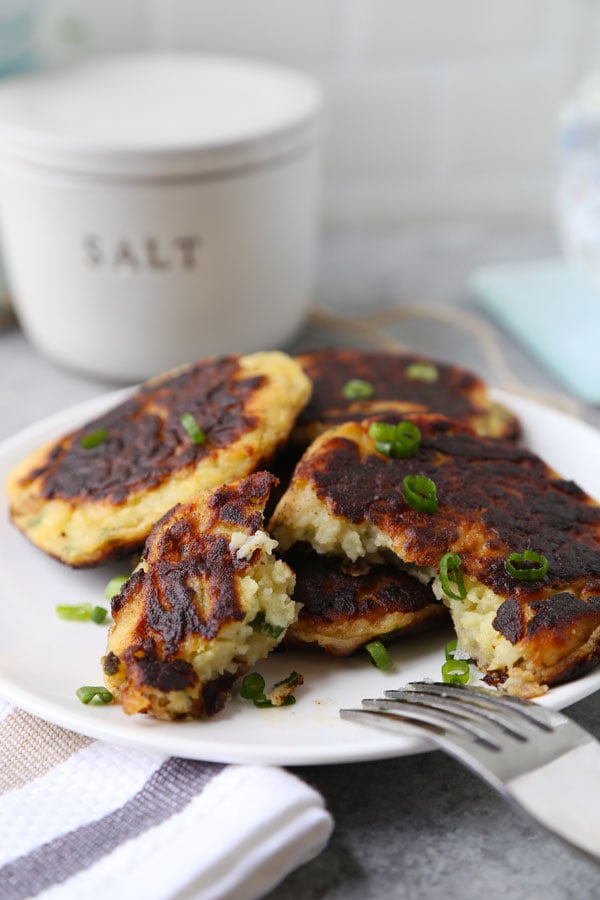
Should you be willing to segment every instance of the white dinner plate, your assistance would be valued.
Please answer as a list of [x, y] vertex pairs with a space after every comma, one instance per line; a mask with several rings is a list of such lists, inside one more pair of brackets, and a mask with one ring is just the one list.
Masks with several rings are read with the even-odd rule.
[[[216, 761], [292, 765], [351, 762], [407, 755], [429, 749], [426, 743], [408, 737], [402, 738], [340, 719], [339, 708], [359, 705], [361, 698], [381, 696], [383, 691], [423, 677], [439, 680], [445, 644], [452, 636], [448, 627], [428, 635], [400, 640], [391, 648], [395, 670], [385, 674], [373, 667], [365, 652], [348, 659], [335, 659], [315, 651], [283, 651], [257, 666], [269, 684], [295, 670], [304, 674], [305, 684], [298, 690], [296, 706], [262, 710], [235, 696], [214, 719], [204, 722], [167, 723], [142, 716], [126, 717], [118, 705], [86, 707], [74, 695], [78, 686], [102, 684], [100, 660], [105, 648], [106, 626], [61, 621], [55, 614], [55, 605], [88, 602], [102, 605], [104, 588], [109, 578], [124, 571], [123, 566], [114, 565], [76, 572], [48, 558], [33, 546], [10, 524], [4, 502], [0, 525], [0, 694], [17, 705], [49, 721], [96, 738], [184, 757]], [[494, 396], [518, 414], [523, 423], [526, 443], [564, 476], [575, 480], [592, 495], [600, 499], [600, 432], [581, 422], [529, 399], [494, 390]], [[3, 484], [9, 471], [27, 452], [104, 411], [124, 397], [121, 391], [72, 408], [32, 426], [0, 445], [0, 479]], [[574, 682], [551, 689], [539, 702], [554, 708], [566, 707], [600, 688], [600, 668]]]

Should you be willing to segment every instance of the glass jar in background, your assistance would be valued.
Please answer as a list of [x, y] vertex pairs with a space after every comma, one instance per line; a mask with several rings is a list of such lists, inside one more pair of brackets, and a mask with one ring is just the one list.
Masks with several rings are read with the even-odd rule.
[[566, 260], [591, 277], [594, 283], [600, 288], [600, 72], [585, 79], [573, 98], [565, 105], [560, 115], [560, 164], [557, 202], [559, 235]]

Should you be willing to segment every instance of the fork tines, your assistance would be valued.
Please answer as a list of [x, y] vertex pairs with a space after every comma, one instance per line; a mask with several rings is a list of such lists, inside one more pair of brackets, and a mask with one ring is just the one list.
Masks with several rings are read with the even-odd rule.
[[553, 720], [557, 717], [552, 712], [524, 699], [509, 695], [503, 695], [491, 689], [478, 686], [465, 686], [461, 684], [436, 682], [413, 682], [398, 690], [389, 690], [385, 692], [386, 699], [426, 704], [434, 708], [451, 711], [456, 714], [481, 718], [494, 722], [513, 735], [524, 737], [518, 727], [525, 723], [546, 731], [552, 731], [554, 727]]
[[[551, 711], [516, 697], [501, 695], [490, 689], [474, 686], [425, 681], [410, 683], [401, 689], [386, 691], [383, 698], [362, 700], [363, 710], [341, 710], [342, 718], [368, 722], [371, 715], [381, 719], [387, 716], [396, 720], [396, 728], [391, 721], [387, 730], [398, 730], [398, 726], [409, 724], [419, 726], [435, 736], [448, 735], [468, 737], [492, 750], [500, 751], [504, 745], [503, 737], [509, 736], [518, 742], [526, 742], [540, 732], [552, 732], [562, 717]], [[380, 727], [385, 727], [385, 722], [379, 721]]]

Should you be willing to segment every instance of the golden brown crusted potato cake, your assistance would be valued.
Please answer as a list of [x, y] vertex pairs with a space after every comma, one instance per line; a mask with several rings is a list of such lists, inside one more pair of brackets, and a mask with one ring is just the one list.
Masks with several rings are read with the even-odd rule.
[[[312, 397], [300, 415], [292, 437], [295, 442], [304, 446], [329, 427], [348, 421], [360, 421], [371, 415], [400, 417], [409, 412], [437, 412], [466, 423], [478, 433], [493, 437], [517, 438], [521, 430], [516, 416], [500, 404], [492, 401], [484, 382], [468, 370], [413, 353], [397, 353], [334, 348], [299, 354], [296, 358], [313, 383]], [[345, 397], [345, 387], [354, 380], [365, 382], [373, 389], [370, 397]]]
[[198, 718], [213, 715], [223, 707], [234, 680], [279, 644], [288, 626], [295, 620], [298, 608], [290, 596], [295, 583], [292, 570], [272, 553], [277, 544], [263, 530], [263, 510], [276, 478], [264, 471], [209, 492], [198, 493], [189, 503], [177, 505], [155, 525], [146, 543], [141, 562], [112, 604], [112, 620], [103, 667], [106, 685], [121, 702], [126, 713], [147, 713], [162, 719]]
[[[242, 356], [228, 356], [205, 359], [143, 384], [128, 400], [73, 432], [31, 454], [11, 474], [7, 487], [11, 517], [15, 525], [37, 546], [50, 555], [74, 567], [92, 566], [141, 546], [154, 523], [177, 502], [185, 501], [198, 491], [238, 479], [265, 466], [278, 448], [284, 444], [299, 412], [308, 399], [312, 386], [299, 365], [286, 354], [274, 351]], [[191, 416], [206, 438], [197, 444], [184, 427], [181, 416]], [[87, 438], [94, 446], [83, 446]]]
[[[533, 453], [508, 441], [482, 438], [457, 422], [432, 414], [405, 417], [420, 428], [421, 440], [417, 453], [407, 458], [393, 458], [376, 451], [369, 421], [344, 424], [323, 434], [305, 453], [271, 520], [271, 531], [284, 550], [299, 542], [308, 542], [320, 553], [379, 561], [393, 556], [418, 577], [433, 579], [433, 592], [449, 606], [461, 648], [504, 690], [525, 696], [543, 693], [547, 685], [574, 677], [597, 663], [600, 655], [600, 506], [571, 481], [564, 480]], [[429, 512], [412, 509], [404, 495], [404, 478], [413, 475], [427, 477], [437, 485], [438, 509]], [[548, 559], [548, 572], [535, 580], [520, 580], [506, 570], [508, 556], [530, 550]], [[441, 557], [450, 551], [459, 554], [466, 593], [465, 599], [453, 599], [444, 588], [438, 574]]]

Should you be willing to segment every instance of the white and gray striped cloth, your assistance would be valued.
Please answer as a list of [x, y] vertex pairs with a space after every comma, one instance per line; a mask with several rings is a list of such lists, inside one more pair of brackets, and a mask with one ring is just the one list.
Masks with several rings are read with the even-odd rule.
[[42, 721], [0, 700], [0, 900], [36, 897], [81, 900], [92, 898], [163, 900], [176, 897], [188, 900], [249, 900], [263, 896], [295, 868], [320, 853], [329, 839], [333, 823], [320, 795], [290, 772], [274, 767], [225, 765], [174, 758], [99, 742]]

